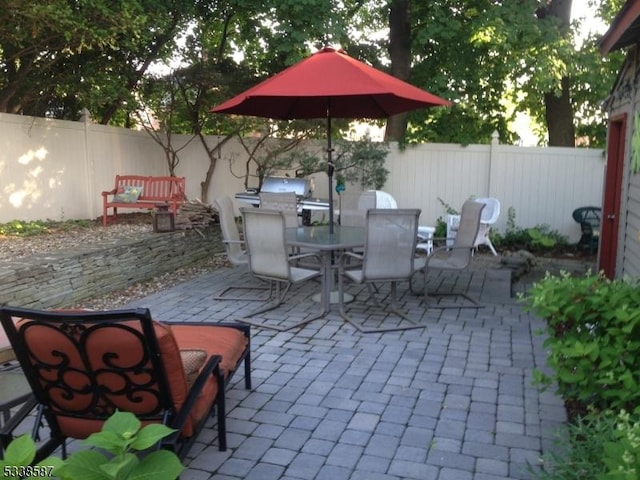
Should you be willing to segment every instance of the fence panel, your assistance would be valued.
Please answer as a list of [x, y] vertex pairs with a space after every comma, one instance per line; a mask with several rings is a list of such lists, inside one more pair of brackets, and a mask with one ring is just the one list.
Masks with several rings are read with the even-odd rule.
[[[509, 207], [513, 207], [517, 227], [529, 227], [545, 224], [576, 241], [580, 231], [570, 214], [578, 206], [601, 204], [604, 170], [603, 152], [599, 150], [560, 148], [536, 148], [499, 145], [496, 141], [489, 145], [426, 144], [399, 149], [393, 144], [386, 165], [390, 173], [384, 189], [394, 196], [401, 207], [422, 208], [421, 225], [432, 225], [446, 214], [442, 201], [457, 210], [469, 196], [495, 196], [501, 201], [502, 212], [496, 228], [505, 231]], [[72, 218], [94, 218], [102, 214], [100, 191], [112, 189], [115, 174], [167, 175], [168, 169], [163, 149], [146, 133], [82, 122], [59, 121], [0, 113], [0, 174], [3, 178], [0, 193], [0, 221]], [[229, 141], [219, 152], [216, 169], [207, 193], [209, 204], [218, 196], [230, 195], [243, 190], [243, 179], [233, 175], [232, 170], [238, 175], [245, 168], [246, 154], [237, 141]], [[201, 198], [201, 185], [210, 162], [199, 142], [184, 134], [172, 137], [175, 147], [187, 144], [179, 153], [180, 159], [176, 174], [187, 178], [187, 194], [189, 198]], [[326, 174], [314, 174], [317, 197], [327, 197]], [[219, 139], [212, 136], [207, 140], [213, 146]]]
[[5, 223], [14, 220], [63, 219], [88, 218], [92, 213], [86, 202], [90, 187], [90, 176], [87, 168], [85, 132], [84, 125], [77, 122], [66, 122], [18, 115], [0, 114], [0, 176], [1, 180], [0, 197], [0, 222]]
[[525, 228], [544, 224], [575, 241], [580, 237], [579, 227], [571, 217], [572, 210], [580, 206], [601, 204], [604, 169], [604, 161], [601, 150], [558, 148], [533, 148], [496, 145], [487, 146], [477, 145], [464, 147], [455, 145], [430, 144], [408, 148], [404, 151], [392, 150], [386, 165], [391, 174], [385, 188], [397, 199], [401, 206], [422, 208], [421, 224], [434, 225], [437, 219], [446, 215], [444, 206], [438, 199], [457, 210], [469, 196], [490, 196], [498, 198], [501, 203], [501, 214], [495, 228], [504, 232], [507, 226], [509, 208], [513, 206], [515, 226]]

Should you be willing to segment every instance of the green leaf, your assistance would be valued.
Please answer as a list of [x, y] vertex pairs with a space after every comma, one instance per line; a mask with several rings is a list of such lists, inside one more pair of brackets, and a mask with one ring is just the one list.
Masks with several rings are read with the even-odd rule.
[[23, 466], [30, 465], [34, 460], [36, 452], [36, 445], [30, 435], [26, 434], [15, 438], [7, 448], [4, 454], [4, 463], [8, 465]]
[[126, 479], [130, 476], [132, 471], [138, 463], [137, 457], [131, 453], [125, 453], [124, 455], [120, 455], [113, 458], [108, 462], [101, 465], [101, 470], [107, 474], [108, 478], [119, 479], [119, 478]]
[[144, 450], [156, 444], [161, 439], [170, 435], [176, 431], [162, 424], [149, 424], [140, 430], [131, 444], [131, 448], [138, 450]]
[[63, 478], [90, 480], [108, 480], [111, 478], [102, 470], [101, 466], [107, 463], [107, 459], [101, 454], [93, 450], [86, 450], [82, 451], [78, 451], [69, 456], [61, 470]]
[[173, 480], [177, 478], [184, 469], [175, 453], [165, 450], [160, 450], [153, 452], [145, 457], [131, 472], [130, 480]]
[[124, 452], [126, 448], [127, 442], [122, 436], [112, 431], [103, 431], [99, 432], [95, 432], [81, 442], [86, 445], [102, 448], [114, 454], [118, 454]]
[[584, 379], [584, 373], [581, 371], [577, 371], [573, 372], [565, 370], [559, 371], [559, 376], [560, 380], [568, 384], [575, 383]]
[[103, 432], [113, 432], [125, 438], [130, 438], [140, 430], [141, 423], [133, 413], [116, 411], [113, 415], [106, 420], [102, 429]]

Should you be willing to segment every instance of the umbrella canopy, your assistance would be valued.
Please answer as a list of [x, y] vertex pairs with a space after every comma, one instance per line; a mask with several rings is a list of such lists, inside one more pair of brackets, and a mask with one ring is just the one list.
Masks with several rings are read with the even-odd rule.
[[328, 115], [334, 118], [383, 118], [415, 109], [436, 106], [449, 106], [450, 102], [354, 59], [342, 51], [327, 47], [210, 110], [214, 113], [231, 113], [287, 120], [294, 119], [324, 118]]
[[383, 118], [415, 109], [436, 106], [449, 106], [450, 102], [398, 79], [352, 58], [342, 51], [327, 47], [210, 110], [213, 113], [230, 113], [240, 115], [264, 117], [285, 120], [319, 118], [327, 118], [329, 197], [330, 207], [329, 211], [330, 229], [333, 230], [332, 181], [334, 167], [331, 157], [331, 118]]

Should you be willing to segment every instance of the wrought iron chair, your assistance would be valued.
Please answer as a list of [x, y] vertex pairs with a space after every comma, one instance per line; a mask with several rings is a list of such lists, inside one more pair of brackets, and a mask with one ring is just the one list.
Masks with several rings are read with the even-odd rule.
[[[416, 268], [415, 250], [416, 246], [418, 221], [421, 211], [417, 209], [369, 209], [366, 218], [366, 232], [364, 253], [345, 252], [341, 257], [339, 263], [339, 296], [340, 313], [343, 318], [361, 332], [366, 333], [406, 330], [425, 327], [425, 325], [418, 325], [397, 305], [397, 283], [401, 281], [409, 281]], [[352, 319], [346, 312], [344, 301], [345, 288], [344, 283], [345, 278], [355, 283], [367, 285], [369, 296], [378, 304], [374, 283], [390, 283], [391, 291], [389, 301], [389, 310], [403, 319], [408, 320], [411, 325], [367, 329]], [[359, 260], [359, 267], [346, 268], [352, 258]]]
[[[271, 287], [269, 299], [265, 305], [247, 316], [251, 317], [275, 309], [283, 303], [291, 286], [318, 277], [323, 273], [322, 268], [307, 268], [295, 265], [301, 260], [314, 258], [318, 265], [322, 265], [320, 256], [315, 252], [311, 252], [294, 255], [290, 255], [290, 248], [287, 244], [285, 235], [286, 223], [285, 214], [281, 211], [261, 208], [257, 209], [248, 209], [241, 209], [250, 270], [256, 277], [270, 282]], [[243, 318], [238, 321], [261, 327], [273, 329], [279, 331], [284, 331], [305, 325], [316, 317], [285, 326], [274, 325], [264, 322], [253, 321], [248, 318]]]
[[597, 251], [600, 235], [601, 209], [602, 208], [593, 206], [576, 208], [572, 214], [573, 219], [580, 225], [581, 231], [581, 237], [578, 242], [578, 246], [588, 249], [591, 256]]
[[[452, 245], [433, 249], [431, 254], [424, 259], [424, 264], [417, 271], [424, 273], [424, 285], [423, 292], [425, 302], [428, 302], [428, 280], [431, 270], [449, 270], [460, 271], [468, 268], [471, 262], [480, 226], [482, 212], [487, 204], [472, 200], [468, 200], [463, 204], [456, 236]], [[454, 304], [450, 305], [442, 304], [428, 305], [434, 308], [478, 308], [483, 307], [480, 303], [465, 293], [454, 293], [448, 292], [435, 294], [431, 296], [460, 296], [467, 299], [468, 304]], [[414, 293], [418, 293], [414, 287], [412, 282], [410, 287]]]
[[[248, 256], [244, 247], [245, 242], [241, 238], [235, 220], [232, 200], [228, 197], [222, 197], [215, 200], [216, 208], [218, 212], [221, 230], [227, 258], [232, 265], [237, 266], [248, 266]], [[257, 290], [264, 291], [268, 288], [263, 286], [241, 285], [231, 285], [224, 289], [218, 296], [214, 297], [217, 300], [264, 301], [270, 298], [266, 295], [255, 297], [245, 296], [231, 296], [226, 294], [232, 290]]]
[[[116, 410], [132, 412], [144, 423], [163, 423], [178, 431], [160, 442], [160, 447], [174, 450], [181, 458], [185, 457], [208, 417], [217, 409], [218, 442], [220, 450], [226, 450], [225, 389], [237, 368], [244, 362], [245, 388], [251, 389], [250, 362], [250, 326], [237, 324], [163, 323], [153, 321], [149, 309], [138, 309], [103, 311], [44, 311], [2, 306], [0, 310], [0, 319], [34, 395], [37, 406], [33, 437], [38, 438], [45, 419], [51, 433], [38, 449], [35, 463], [60, 447], [66, 457], [66, 439], [83, 438], [100, 430], [105, 420]], [[3, 429], [0, 438], [5, 449], [12, 438], [13, 432], [22, 419], [14, 417]]]

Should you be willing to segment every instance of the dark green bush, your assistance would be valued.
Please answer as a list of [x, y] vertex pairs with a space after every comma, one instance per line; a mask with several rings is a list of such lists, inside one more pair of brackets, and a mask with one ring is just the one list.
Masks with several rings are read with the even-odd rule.
[[566, 430], [558, 434], [554, 447], [543, 457], [540, 465], [529, 467], [533, 478], [543, 480], [595, 480], [607, 471], [603, 458], [604, 444], [615, 440], [616, 423], [612, 416], [602, 415], [589, 415], [578, 419], [568, 425]]
[[534, 285], [525, 301], [528, 309], [547, 321], [545, 332], [549, 336], [544, 344], [547, 349], [547, 363], [553, 373], [534, 372], [534, 377], [543, 389], [555, 384], [567, 407], [570, 418], [565, 438], [553, 452], [545, 456], [543, 470], [532, 469], [535, 478], [561, 480], [636, 480], [640, 477], [640, 290], [638, 283], [619, 280], [610, 280], [601, 275], [588, 274], [583, 277], [574, 277], [564, 274], [560, 276], [548, 276]]
[[593, 413], [576, 419], [567, 426], [567, 430], [558, 436], [555, 447], [543, 457], [541, 465], [529, 467], [533, 478], [544, 480], [637, 480], [640, 472], [640, 424], [629, 413], [622, 411], [615, 415], [611, 410], [597, 414]]
[[527, 308], [546, 320], [548, 337], [544, 344], [548, 352], [547, 363], [553, 372], [549, 374], [536, 370], [535, 378], [543, 387], [557, 384], [559, 393], [570, 408], [575, 408], [578, 414], [585, 413], [587, 409], [640, 412], [640, 291], [638, 284], [619, 280], [610, 280], [601, 275], [588, 274], [582, 277], [563, 276], [547, 276], [532, 287], [526, 300]]
[[563, 252], [570, 248], [567, 238], [556, 231], [550, 229], [549, 225], [538, 225], [534, 227], [526, 228], [514, 227], [509, 229], [503, 234], [494, 231], [490, 234], [493, 243], [495, 247], [500, 249], [517, 250], [523, 249], [535, 253], [545, 254], [546, 253], [558, 253]]

